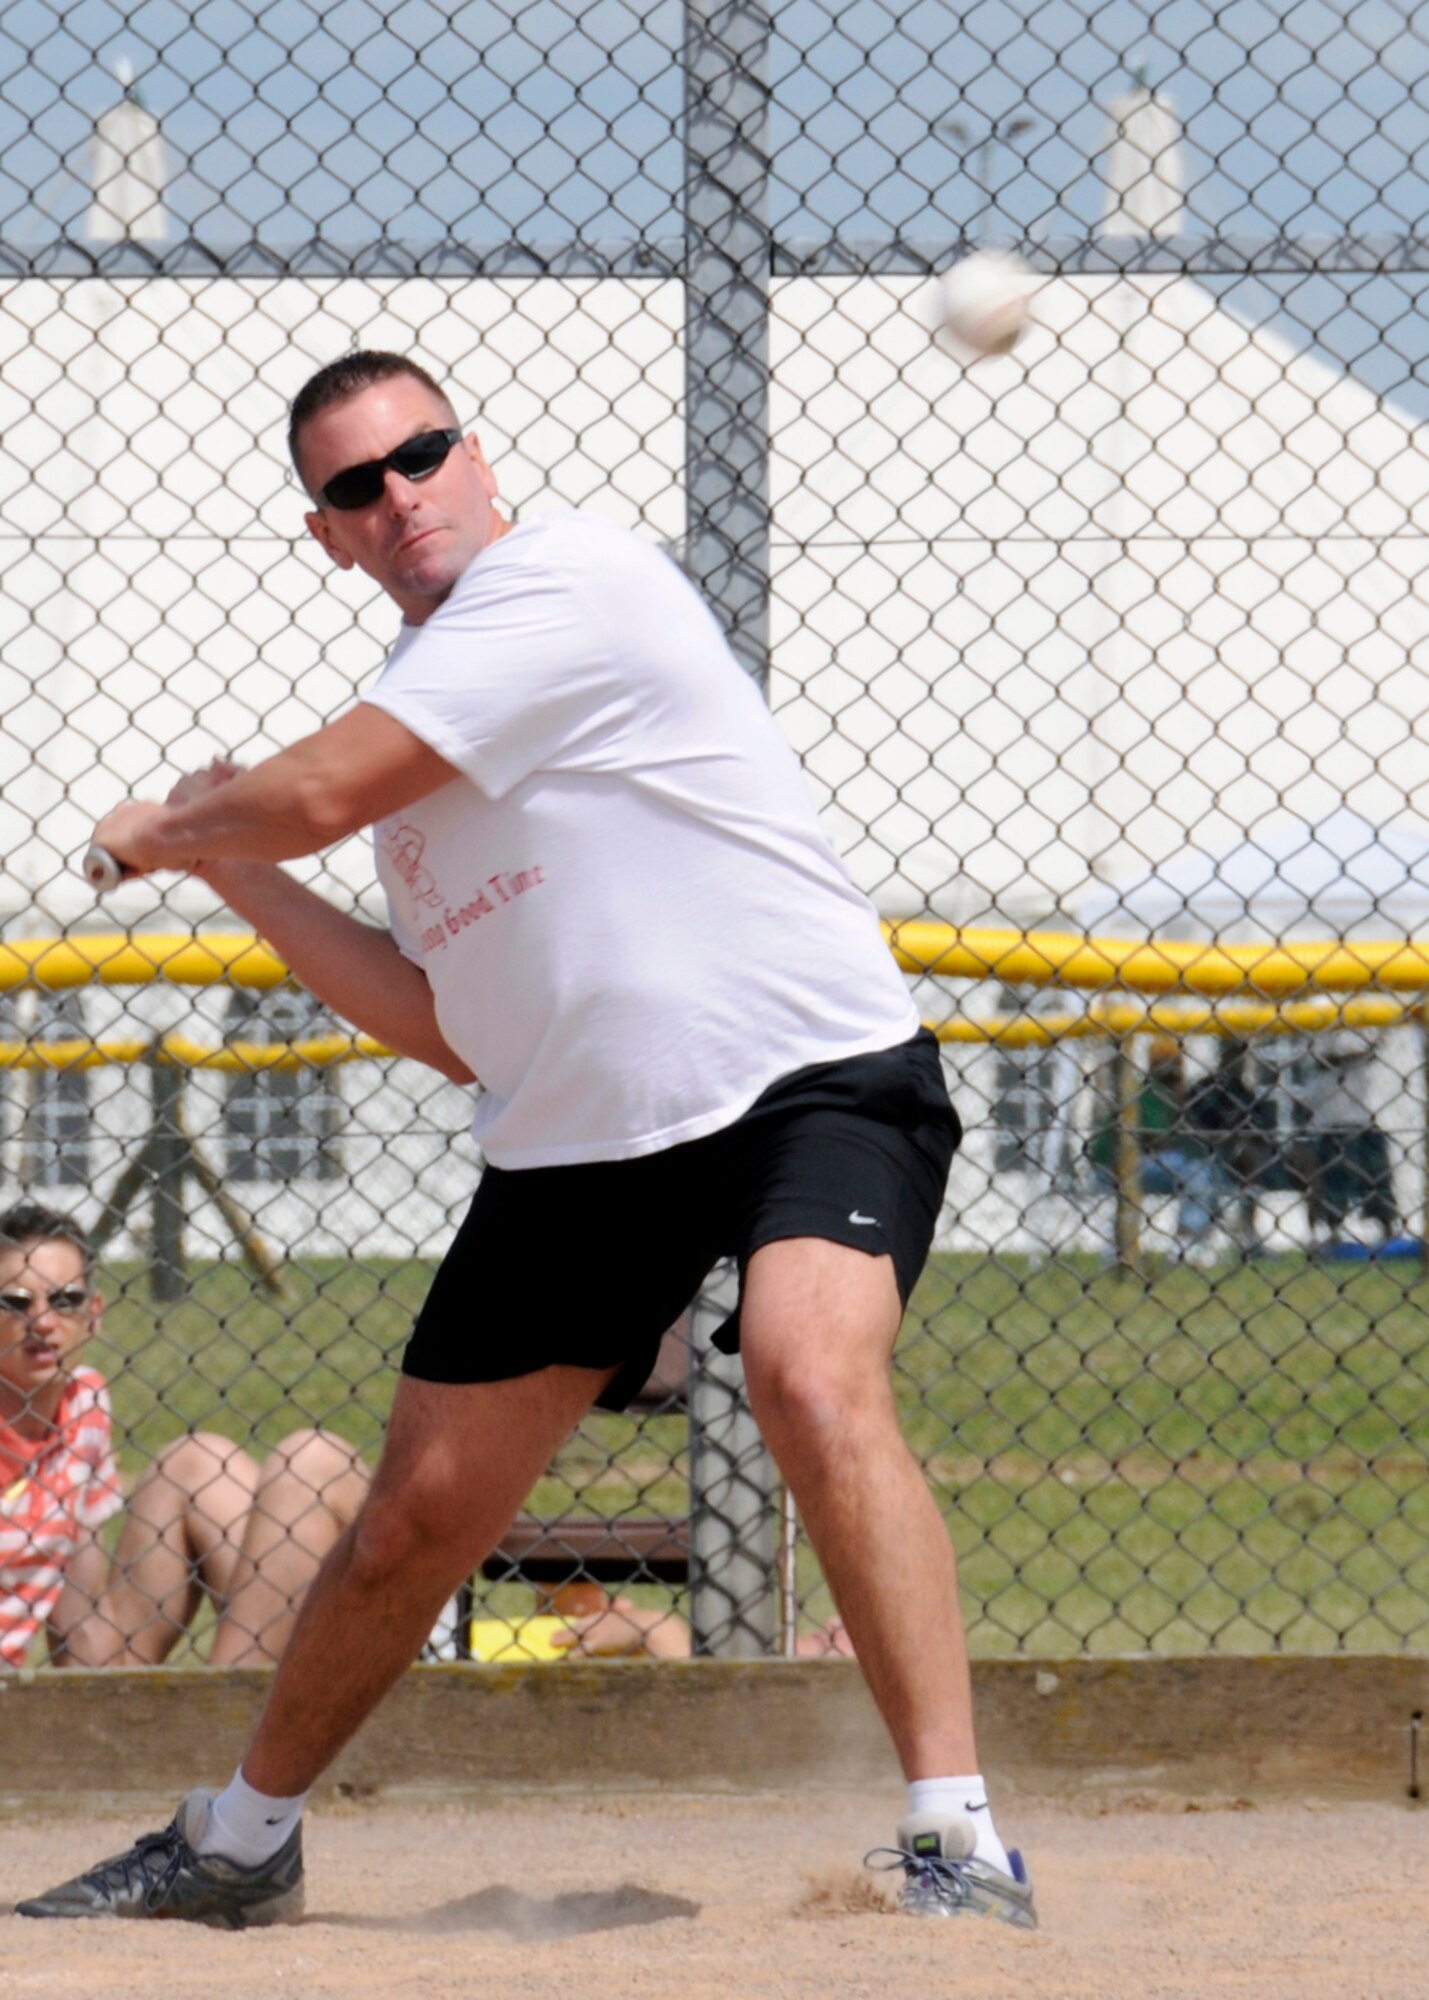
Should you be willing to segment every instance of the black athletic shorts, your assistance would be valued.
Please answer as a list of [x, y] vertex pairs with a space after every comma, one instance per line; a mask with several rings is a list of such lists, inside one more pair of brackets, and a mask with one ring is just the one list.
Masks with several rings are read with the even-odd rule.
[[[620, 1369], [599, 1403], [620, 1410], [636, 1395], [652, 1370], [662, 1337], [692, 1301], [717, 1260], [735, 1257], [742, 1280], [749, 1258], [768, 1242], [812, 1236], [892, 1258], [901, 1299], [906, 1302], [926, 1260], [961, 1127], [946, 1090], [937, 1039], [924, 1030], [892, 1050], [804, 1068], [775, 1082], [735, 1124], [713, 1134], [635, 1159], [520, 1170], [487, 1167], [466, 1217], [437, 1272], [405, 1353], [402, 1372], [426, 1381], [461, 1383], [509, 1379], [555, 1364]], [[728, 1352], [738, 1346], [738, 1312], [714, 1338]]]

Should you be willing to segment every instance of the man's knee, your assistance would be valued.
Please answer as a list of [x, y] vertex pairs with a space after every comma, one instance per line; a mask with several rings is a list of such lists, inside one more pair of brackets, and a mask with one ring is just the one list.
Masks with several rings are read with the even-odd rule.
[[834, 1450], [861, 1431], [884, 1428], [896, 1420], [888, 1369], [871, 1355], [811, 1352], [804, 1346], [782, 1346], [776, 1339], [760, 1343], [746, 1354], [746, 1378], [751, 1407], [758, 1422], [771, 1438], [787, 1436], [816, 1447], [823, 1444]]
[[902, 1311], [891, 1261], [819, 1239], [790, 1239], [765, 1246], [749, 1261], [741, 1308], [741, 1342], [751, 1405], [762, 1424], [819, 1436], [868, 1421], [882, 1425], [893, 1412], [888, 1366]]
[[413, 1483], [397, 1488], [376, 1486], [368, 1495], [352, 1527], [351, 1566], [356, 1580], [376, 1586], [398, 1574], [427, 1575], [437, 1571], [459, 1577], [470, 1565], [467, 1554], [463, 1512], [456, 1497], [443, 1488]]

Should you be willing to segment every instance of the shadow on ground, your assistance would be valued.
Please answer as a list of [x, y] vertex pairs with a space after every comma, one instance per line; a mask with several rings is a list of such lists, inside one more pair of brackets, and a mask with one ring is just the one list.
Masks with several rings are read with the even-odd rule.
[[519, 1942], [543, 1942], [661, 1922], [673, 1918], [694, 1919], [701, 1906], [687, 1899], [624, 1884], [608, 1891], [566, 1892], [544, 1900], [500, 1884], [411, 1915], [378, 1917], [312, 1912], [305, 1922], [380, 1931], [420, 1931], [425, 1934], [499, 1932]]

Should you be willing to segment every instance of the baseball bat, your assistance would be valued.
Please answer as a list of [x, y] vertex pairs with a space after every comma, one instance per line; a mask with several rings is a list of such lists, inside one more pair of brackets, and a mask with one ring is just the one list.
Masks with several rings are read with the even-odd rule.
[[105, 848], [96, 844], [89, 847], [83, 859], [82, 868], [84, 875], [96, 892], [101, 894], [113, 891], [130, 872]]

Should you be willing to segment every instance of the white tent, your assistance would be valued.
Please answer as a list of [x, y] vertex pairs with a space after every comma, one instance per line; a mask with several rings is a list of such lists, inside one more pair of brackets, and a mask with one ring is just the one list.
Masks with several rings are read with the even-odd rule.
[[1429, 823], [1403, 820], [1377, 827], [1350, 807], [1340, 807], [1315, 824], [1281, 810], [1267, 815], [1234, 844], [1213, 852], [1197, 847], [1185, 847], [1157, 868], [1116, 891], [1105, 887], [1085, 907], [1091, 928], [1172, 937], [1217, 937], [1226, 942], [1429, 935]]
[[[1429, 431], [1329, 361], [1235, 315], [1233, 295], [1172, 274], [1049, 279], [1035, 298], [1036, 324], [1010, 356], [962, 365], [927, 337], [934, 286], [792, 279], [775, 294], [774, 490], [778, 597], [805, 616], [785, 619], [776, 651], [774, 701], [818, 783], [858, 878], [892, 914], [924, 906], [966, 923], [996, 912], [1027, 923], [1079, 910], [1089, 887], [1133, 882], [1192, 842], [1213, 849], [1279, 806], [1314, 824], [1348, 800], [1376, 824], [1429, 808], [1424, 647], [1429, 630]], [[1121, 231], [1170, 228], [1167, 149], [1159, 141], [1154, 205], [1116, 196], [1113, 219]], [[1157, 116], [1119, 118], [1123, 149]]]

